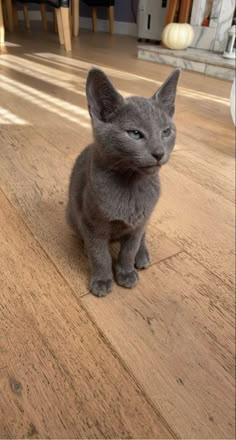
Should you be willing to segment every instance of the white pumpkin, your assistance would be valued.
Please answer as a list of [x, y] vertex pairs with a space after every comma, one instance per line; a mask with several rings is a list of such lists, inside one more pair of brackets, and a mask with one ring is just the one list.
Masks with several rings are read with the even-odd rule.
[[193, 29], [191, 25], [186, 23], [169, 23], [164, 29], [162, 35], [162, 41], [167, 48], [179, 50], [186, 49], [192, 43], [194, 35], [194, 33]]

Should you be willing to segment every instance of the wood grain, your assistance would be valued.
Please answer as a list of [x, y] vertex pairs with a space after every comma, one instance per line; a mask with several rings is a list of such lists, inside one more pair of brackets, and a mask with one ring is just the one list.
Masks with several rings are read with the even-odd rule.
[[1, 355], [0, 383], [3, 399], [0, 400], [0, 436], [12, 438], [98, 438], [172, 438], [173, 434], [162, 420], [158, 412], [154, 411], [130, 376], [106, 344], [76, 299], [68, 285], [60, 275], [0, 191], [0, 222], [1, 226], [0, 239], [1, 293], [0, 326], [2, 338], [0, 347]]
[[[220, 163], [208, 162], [205, 157], [200, 157], [195, 155], [193, 151], [187, 151], [189, 150], [181, 151], [181, 148], [178, 152], [178, 149], [173, 155], [171, 160], [171, 164], [177, 172], [186, 176], [196, 183], [201, 185], [204, 189], [211, 190], [215, 194], [221, 196], [226, 200], [234, 203], [235, 198], [234, 183], [234, 170], [229, 170], [226, 176], [221, 174], [222, 166], [221, 168]], [[232, 166], [232, 160], [230, 163], [230, 169]]]
[[135, 374], [141, 384], [158, 408], [160, 408], [166, 420], [170, 420], [179, 438], [234, 438], [234, 357], [235, 353], [234, 336], [234, 298], [233, 291], [194, 260], [183, 252], [156, 265], [140, 275], [141, 283], [131, 292], [118, 288], [102, 303], [91, 295], [84, 296], [82, 300], [100, 327], [129, 367]]
[[209, 189], [204, 188], [200, 183], [196, 183], [190, 178], [186, 176], [184, 170], [180, 173], [175, 169], [174, 164], [162, 172], [162, 197], [159, 203], [158, 210], [154, 211], [153, 221], [153, 225], [166, 233], [168, 237], [189, 253], [217, 276], [234, 288], [235, 280], [234, 272], [235, 266], [235, 248], [234, 205]]

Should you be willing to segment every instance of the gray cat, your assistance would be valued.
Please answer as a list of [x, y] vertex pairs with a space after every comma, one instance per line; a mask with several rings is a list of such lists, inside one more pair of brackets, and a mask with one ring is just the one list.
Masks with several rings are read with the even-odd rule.
[[176, 91], [180, 70], [174, 70], [170, 76], [152, 98], [135, 97], [123, 98], [114, 87], [103, 71], [93, 68], [88, 75], [86, 87], [88, 106], [93, 125], [94, 143], [86, 147], [76, 161], [71, 176], [69, 191], [69, 200], [67, 208], [67, 220], [80, 236], [84, 242], [91, 270], [90, 291], [97, 296], [104, 296], [112, 290], [113, 275], [112, 268], [112, 260], [109, 250], [109, 241], [120, 240], [120, 252], [115, 268], [115, 276], [118, 284], [129, 289], [135, 286], [138, 280], [137, 269], [145, 269], [151, 264], [145, 240], [145, 232], [149, 218], [158, 200], [160, 192], [159, 170], [168, 160], [175, 143], [176, 131], [173, 121]]

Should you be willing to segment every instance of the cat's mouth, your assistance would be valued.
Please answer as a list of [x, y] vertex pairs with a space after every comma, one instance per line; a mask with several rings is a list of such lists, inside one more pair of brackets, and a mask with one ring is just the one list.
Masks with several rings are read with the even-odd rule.
[[144, 172], [146, 174], [154, 174], [158, 172], [161, 167], [161, 166], [158, 162], [157, 164], [148, 166], [141, 167], [142, 172]]

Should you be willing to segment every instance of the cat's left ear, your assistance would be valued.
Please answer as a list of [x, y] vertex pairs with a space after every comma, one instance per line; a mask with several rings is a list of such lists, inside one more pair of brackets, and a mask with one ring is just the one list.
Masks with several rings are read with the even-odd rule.
[[169, 116], [173, 117], [175, 110], [175, 102], [177, 86], [181, 70], [179, 69], [175, 69], [170, 75], [167, 79], [154, 95], [152, 98], [156, 100], [160, 103], [160, 105], [165, 111]]

